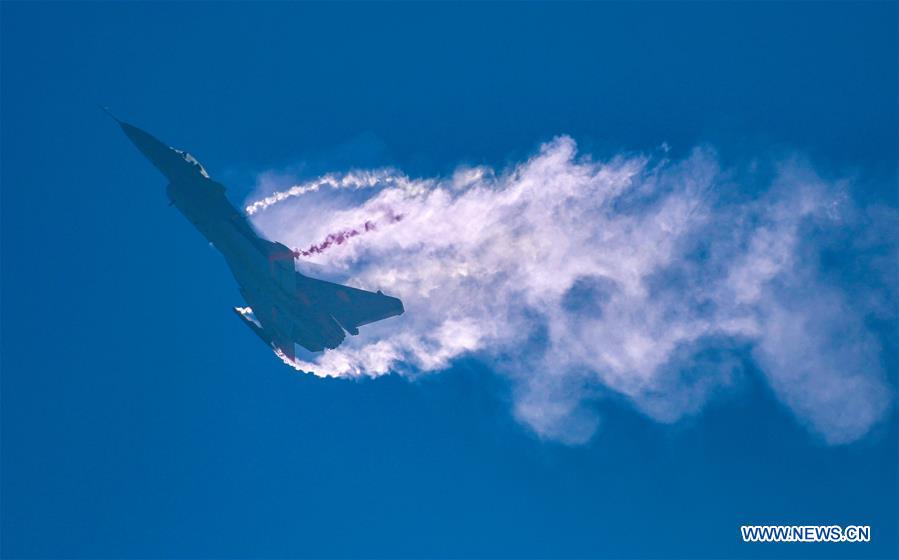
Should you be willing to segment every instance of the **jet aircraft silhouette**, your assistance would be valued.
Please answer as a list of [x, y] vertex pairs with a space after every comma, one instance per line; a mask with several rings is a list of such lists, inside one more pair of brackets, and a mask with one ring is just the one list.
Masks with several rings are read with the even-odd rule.
[[296, 271], [294, 265], [295, 253], [285, 245], [261, 238], [244, 215], [231, 204], [225, 194], [225, 187], [212, 179], [200, 163], [188, 153], [168, 146], [146, 132], [117, 118], [107, 110], [133, 144], [168, 180], [167, 193], [172, 205], [176, 207], [224, 257], [237, 282], [248, 307], [235, 307], [234, 311], [249, 328], [276, 352], [291, 360], [295, 358], [294, 343], [312, 352], [335, 348], [343, 342], [346, 332], [357, 336], [359, 326], [402, 314], [404, 310], [402, 302], [381, 292], [371, 292], [309, 277]]

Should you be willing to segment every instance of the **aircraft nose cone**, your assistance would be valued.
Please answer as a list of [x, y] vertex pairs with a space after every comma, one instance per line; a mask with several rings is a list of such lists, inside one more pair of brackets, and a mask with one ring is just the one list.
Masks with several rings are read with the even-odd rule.
[[101, 110], [105, 112], [108, 116], [118, 123], [121, 124], [121, 120], [116, 117], [110, 110], [109, 107], [105, 106], [100, 106]]

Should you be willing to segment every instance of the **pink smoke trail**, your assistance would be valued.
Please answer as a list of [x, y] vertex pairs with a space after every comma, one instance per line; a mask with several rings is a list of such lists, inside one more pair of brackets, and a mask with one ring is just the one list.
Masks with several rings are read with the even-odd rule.
[[[358, 228], [351, 228], [328, 234], [323, 242], [309, 246], [306, 250], [298, 249], [294, 251], [294, 258], [304, 257], [308, 257], [316, 254], [320, 254], [332, 247], [342, 245], [354, 237], [376, 230], [377, 226], [375, 222], [369, 220]], [[386, 224], [392, 224], [401, 221], [404, 215], [399, 214], [395, 214], [392, 210], [388, 210], [387, 215]]]

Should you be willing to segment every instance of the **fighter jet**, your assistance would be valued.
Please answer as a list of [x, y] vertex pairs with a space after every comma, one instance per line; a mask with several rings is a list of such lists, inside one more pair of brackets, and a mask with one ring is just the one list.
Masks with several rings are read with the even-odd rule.
[[223, 185], [213, 180], [200, 163], [187, 152], [170, 147], [146, 132], [117, 118], [106, 110], [136, 147], [168, 180], [167, 193], [172, 205], [177, 208], [224, 257], [238, 284], [240, 291], [249, 306], [233, 308], [241, 321], [283, 358], [295, 360], [295, 343], [313, 353], [335, 348], [344, 341], [346, 332], [357, 336], [360, 326], [404, 313], [403, 303], [394, 297], [308, 277], [296, 271], [294, 263], [297, 254], [283, 244], [265, 239], [258, 234], [244, 215], [228, 201]]

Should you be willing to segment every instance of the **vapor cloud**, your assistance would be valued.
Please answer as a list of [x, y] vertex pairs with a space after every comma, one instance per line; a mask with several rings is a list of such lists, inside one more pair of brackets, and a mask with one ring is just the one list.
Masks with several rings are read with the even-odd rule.
[[[663, 423], [696, 413], [712, 398], [740, 382], [750, 365], [761, 372], [775, 396], [812, 432], [833, 444], [858, 440], [890, 411], [894, 392], [883, 362], [885, 347], [896, 342], [871, 324], [895, 324], [895, 211], [883, 208], [861, 208], [852, 201], [850, 180], [825, 180], [801, 160], [723, 171], [713, 151], [699, 148], [680, 162], [649, 156], [618, 156], [604, 162], [578, 155], [574, 140], [563, 136], [546, 144], [532, 158], [502, 172], [483, 167], [461, 168], [448, 178], [411, 179], [392, 169], [329, 175], [262, 198], [246, 206], [256, 225], [272, 238], [304, 248], [349, 224], [362, 224], [389, 211], [404, 218], [324, 251], [307, 251], [305, 261], [322, 267], [349, 284], [402, 297], [407, 311], [403, 317], [371, 325], [337, 349], [294, 365], [319, 376], [362, 377], [395, 373], [412, 377], [446, 369], [463, 356], [478, 358], [509, 379], [514, 390], [514, 416], [541, 436], [575, 444], [589, 440], [600, 422], [598, 400], [610, 394], [626, 397], [637, 410]], [[331, 192], [349, 187], [365, 194], [335, 207]]]

